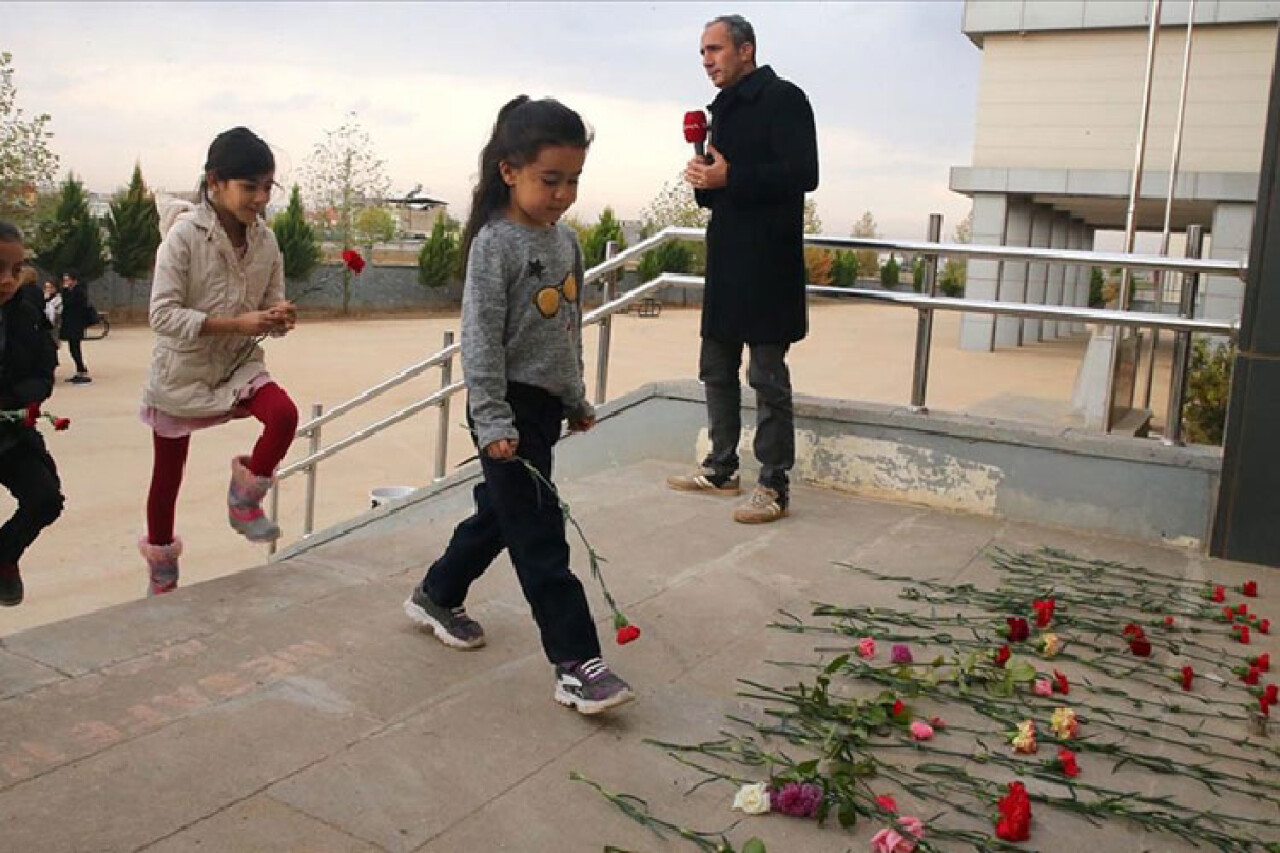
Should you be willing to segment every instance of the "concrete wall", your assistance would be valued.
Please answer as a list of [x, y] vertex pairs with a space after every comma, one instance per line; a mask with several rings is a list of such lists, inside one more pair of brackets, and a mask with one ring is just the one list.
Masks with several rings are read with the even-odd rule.
[[[988, 34], [984, 40], [972, 166], [976, 167], [1131, 170], [1142, 94], [1147, 34], [1143, 29]], [[1278, 27], [1273, 23], [1205, 27], [1196, 31], [1180, 168], [1186, 172], [1256, 173], [1259, 169], [1269, 83]], [[1158, 45], [1146, 163], [1159, 166], [1169, 163], [1182, 65], [1183, 37], [1179, 30], [1164, 30]]]
[[[865, 497], [1079, 529], [1152, 542], [1198, 547], [1207, 539], [1222, 461], [1220, 448], [1164, 446], [1157, 442], [935, 412], [923, 416], [903, 408], [798, 395], [795, 400], [797, 439], [793, 481], [848, 491]], [[708, 450], [703, 389], [697, 382], [652, 383], [601, 407], [598, 428], [560, 443], [556, 463], [559, 476], [570, 477], [648, 459], [695, 466]], [[463, 499], [463, 488], [475, 480], [479, 467], [474, 462], [400, 502], [386, 506], [319, 533], [282, 551], [277, 559], [300, 553], [404, 507], [425, 501]], [[745, 483], [754, 479], [752, 394], [744, 394], [744, 429], [740, 449]], [[804, 512], [803, 501], [794, 510]]]

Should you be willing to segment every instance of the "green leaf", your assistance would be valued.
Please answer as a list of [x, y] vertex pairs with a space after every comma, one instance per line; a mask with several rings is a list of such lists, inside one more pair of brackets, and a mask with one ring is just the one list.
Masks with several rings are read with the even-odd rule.
[[841, 803], [838, 809], [837, 816], [838, 821], [841, 827], [848, 829], [856, 824], [858, 815], [855, 809], [851, 803]]
[[1009, 662], [1006, 668], [1007, 673], [1014, 683], [1023, 683], [1032, 681], [1036, 675], [1036, 670], [1033, 665], [1025, 661], [1015, 659]]
[[752, 837], [743, 845], [741, 853], [767, 853], [765, 843], [758, 837]]
[[837, 657], [826, 666], [825, 671], [828, 674], [832, 674], [840, 670], [847, 664], [850, 659], [850, 654], [844, 654]]

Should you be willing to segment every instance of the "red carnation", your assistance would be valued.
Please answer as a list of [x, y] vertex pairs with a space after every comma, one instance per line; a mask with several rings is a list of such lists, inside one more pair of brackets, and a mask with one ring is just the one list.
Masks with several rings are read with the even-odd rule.
[[1004, 667], [1011, 656], [1011, 651], [1007, 645], [1003, 645], [998, 648], [994, 654], [994, 665], [998, 667]]
[[24, 426], [31, 427], [35, 426], [40, 416], [40, 403], [31, 403], [25, 407], [23, 421]]
[[1269, 704], [1276, 704], [1280, 703], [1280, 688], [1275, 684], [1269, 684], [1265, 686], [1264, 696]]
[[1265, 635], [1270, 633], [1270, 619], [1264, 619], [1259, 623], [1258, 628], [1259, 632]]
[[1249, 597], [1256, 597], [1258, 593], [1256, 580], [1244, 581], [1241, 591], [1244, 596]]
[[53, 422], [54, 429], [57, 431], [64, 431], [68, 429], [71, 423], [70, 418], [61, 417], [59, 418], [55, 418]]
[[1069, 749], [1063, 747], [1059, 749], [1057, 760], [1064, 774], [1069, 777], [1074, 777], [1078, 775], [1080, 771], [1076, 759], [1076, 755]]
[[875, 796], [875, 801], [880, 810], [890, 813], [897, 813], [898, 809], [895, 798], [891, 795], [885, 794]]
[[1129, 644], [1131, 652], [1136, 656], [1143, 657], [1149, 657], [1152, 650], [1151, 642], [1144, 637], [1138, 637], [1130, 640]]
[[1174, 628], [1174, 618], [1171, 616], [1166, 616], [1164, 620], [1165, 626], [1169, 628]]
[[1025, 618], [1017, 617], [1008, 617], [1006, 621], [1008, 626], [1007, 631], [1007, 637], [1012, 642], [1016, 642], [1025, 641], [1029, 636], [1029, 624]]
[[617, 628], [616, 640], [619, 645], [624, 645], [638, 639], [641, 634], [640, 629], [636, 626], [628, 624]]
[[1264, 653], [1249, 661], [1250, 664], [1257, 667], [1262, 672], [1270, 672], [1270, 660], [1269, 653]]
[[1011, 782], [1008, 786], [1009, 794], [998, 801], [999, 818], [996, 827], [996, 834], [1001, 839], [1015, 842], [1024, 841], [1029, 838], [1029, 826], [1031, 817], [1030, 804], [1025, 785], [1020, 782]]
[[1269, 716], [1269, 706], [1273, 703], [1268, 702], [1266, 695], [1259, 698], [1259, 705], [1260, 711], [1263, 716]]
[[361, 273], [365, 266], [365, 260], [358, 251], [351, 249], [347, 249], [342, 252], [342, 260], [345, 266], [352, 272], [357, 275]]
[[1251, 666], [1246, 674], [1242, 678], [1243, 682], [1248, 685], [1254, 685], [1258, 684], [1261, 672], [1257, 666]]
[[1123, 630], [1124, 636], [1134, 639], [1141, 639], [1145, 637], [1145, 633], [1142, 627], [1134, 623], [1128, 623]]
[[1190, 666], [1183, 666], [1181, 672], [1181, 677], [1182, 689], [1188, 692], [1191, 688], [1194, 675], [1194, 669]]
[[894, 701], [891, 710], [891, 716], [895, 718], [901, 717], [905, 713], [906, 709], [905, 704], [899, 699]]
[[1236, 615], [1234, 609], [1229, 606], [1223, 608], [1222, 613], [1225, 620], [1229, 623], [1233, 623]]
[[1233, 627], [1237, 630], [1237, 638], [1240, 643], [1245, 644], [1250, 644], [1250, 638], [1249, 627], [1246, 625], [1237, 625]]
[[1036, 612], [1036, 625], [1041, 628], [1048, 627], [1052, 620], [1056, 603], [1054, 599], [1049, 599], [1045, 600], [1037, 600], [1033, 601], [1033, 606]]
[[1225, 599], [1225, 590], [1223, 586], [1215, 586], [1213, 591], [1212, 598], [1213, 602], [1223, 602]]
[[1067, 676], [1054, 668], [1053, 673], [1053, 691], [1067, 695], [1069, 694], [1069, 684]]
[[1236, 611], [1237, 615], [1248, 615], [1248, 604], [1243, 602], [1236, 607]]

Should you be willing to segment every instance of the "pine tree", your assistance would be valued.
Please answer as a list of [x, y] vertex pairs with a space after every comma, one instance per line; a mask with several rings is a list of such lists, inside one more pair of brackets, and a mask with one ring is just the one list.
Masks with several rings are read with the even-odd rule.
[[53, 219], [40, 223], [35, 243], [37, 263], [59, 279], [67, 270], [76, 270], [81, 281], [87, 283], [100, 277], [106, 269], [99, 223], [90, 216], [83, 184], [71, 173], [62, 186]]
[[314, 230], [307, 220], [301, 200], [299, 187], [295, 184], [291, 191], [289, 204], [285, 211], [274, 218], [272, 225], [283, 258], [285, 279], [289, 282], [301, 282], [307, 280], [320, 262], [321, 252]]
[[430, 236], [421, 249], [418, 258], [418, 279], [420, 284], [428, 288], [445, 286], [458, 270], [460, 248], [456, 224], [443, 215], [436, 219]]
[[109, 217], [107, 221], [109, 246], [112, 260], [112, 268], [122, 277], [130, 281], [146, 277], [153, 272], [156, 252], [160, 242], [159, 219], [153, 196], [146, 188], [139, 165], [136, 164], [128, 188], [111, 202]]
[[619, 251], [625, 247], [621, 225], [617, 219], [611, 207], [605, 207], [601, 213], [598, 222], [591, 228], [589, 233], [583, 240], [583, 250], [585, 265], [588, 269], [598, 265], [604, 261], [607, 242], [612, 241], [617, 242]]

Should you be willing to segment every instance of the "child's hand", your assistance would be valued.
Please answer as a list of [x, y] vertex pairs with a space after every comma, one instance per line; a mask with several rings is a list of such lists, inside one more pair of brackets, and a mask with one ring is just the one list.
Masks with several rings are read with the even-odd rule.
[[593, 414], [584, 418], [569, 421], [568, 425], [570, 433], [586, 432], [593, 428], [596, 423], [596, 418]]
[[280, 318], [274, 313], [274, 309], [247, 312], [236, 317], [235, 322], [239, 333], [248, 336], [269, 334], [281, 326]]
[[485, 452], [488, 457], [495, 460], [508, 460], [514, 457], [517, 451], [518, 445], [518, 439], [499, 439], [486, 446]]
[[295, 328], [297, 317], [296, 305], [287, 301], [283, 301], [267, 310], [275, 319], [277, 326], [272, 332], [273, 335], [283, 335]]

